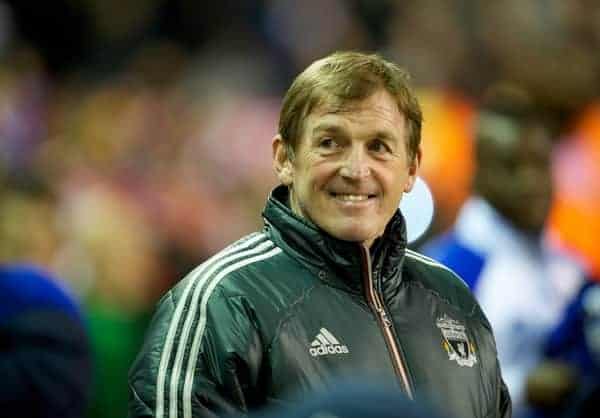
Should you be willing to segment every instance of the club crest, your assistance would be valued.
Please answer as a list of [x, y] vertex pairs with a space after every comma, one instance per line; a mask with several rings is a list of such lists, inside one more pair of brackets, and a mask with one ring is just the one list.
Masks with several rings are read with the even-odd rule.
[[475, 352], [475, 348], [473, 344], [468, 338], [465, 326], [444, 314], [444, 316], [436, 321], [436, 324], [442, 333], [443, 339], [442, 345], [448, 354], [450, 360], [454, 360], [461, 366], [473, 367], [473, 365], [477, 363], [477, 358]]

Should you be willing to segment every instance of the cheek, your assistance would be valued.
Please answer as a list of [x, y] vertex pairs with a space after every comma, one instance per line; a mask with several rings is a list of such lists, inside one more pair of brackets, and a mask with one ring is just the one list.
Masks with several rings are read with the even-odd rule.
[[[381, 177], [381, 181], [387, 193], [390, 197], [399, 198], [409, 187], [410, 183], [410, 179], [407, 174], [401, 171], [391, 171], [387, 172], [385, 176]], [[403, 174], [397, 174], [398, 172]]]
[[305, 183], [313, 190], [319, 190], [325, 187], [331, 179], [335, 177], [336, 169], [334, 165], [330, 163], [326, 162], [312, 164], [308, 169], [305, 169], [302, 174], [303, 179], [301, 180]]

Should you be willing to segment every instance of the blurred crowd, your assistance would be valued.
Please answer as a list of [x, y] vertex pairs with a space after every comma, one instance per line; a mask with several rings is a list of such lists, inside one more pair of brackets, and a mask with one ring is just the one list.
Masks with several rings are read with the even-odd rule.
[[83, 306], [94, 359], [94, 383], [89, 417], [123, 417], [126, 409], [126, 372], [137, 350], [154, 304], [166, 289], [209, 255], [240, 236], [261, 227], [261, 208], [276, 180], [271, 167], [270, 142], [276, 132], [280, 99], [292, 77], [314, 59], [337, 49], [373, 50], [393, 59], [410, 71], [423, 105], [424, 117], [422, 175], [433, 191], [436, 213], [425, 241], [451, 228], [463, 203], [470, 197], [476, 166], [472, 127], [484, 89], [497, 80], [509, 80], [526, 88], [556, 124], [551, 165], [555, 193], [545, 231], [550, 243], [579, 262], [588, 277], [600, 277], [600, 250], [595, 241], [600, 234], [600, 44], [600, 3], [586, 0], [504, 0], [499, 2], [424, 0], [399, 1], [389, 0], [226, 0], [209, 4], [188, 0], [101, 0], [44, 2], [0, 0], [0, 263], [25, 262], [40, 266], [61, 279]]

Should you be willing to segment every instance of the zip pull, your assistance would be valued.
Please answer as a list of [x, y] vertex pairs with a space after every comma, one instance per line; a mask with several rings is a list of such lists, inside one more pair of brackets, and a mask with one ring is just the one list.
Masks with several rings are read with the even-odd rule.
[[376, 309], [376, 311], [380, 316], [382, 320], [382, 321], [386, 327], [390, 327], [392, 324], [391, 320], [389, 318], [387, 313], [383, 307], [381, 306], [377, 306]]
[[392, 326], [392, 322], [389, 318], [387, 313], [384, 308], [379, 308], [378, 311], [380, 312], [382, 320], [384, 324], [387, 328], [390, 328]]

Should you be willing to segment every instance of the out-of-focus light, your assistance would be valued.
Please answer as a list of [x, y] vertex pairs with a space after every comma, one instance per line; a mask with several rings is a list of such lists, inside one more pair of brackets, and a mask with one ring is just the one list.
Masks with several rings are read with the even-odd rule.
[[400, 204], [400, 209], [406, 221], [407, 229], [407, 235], [408, 243], [416, 242], [428, 229], [433, 219], [434, 211], [434, 203], [432, 194], [429, 187], [423, 179], [418, 176], [411, 193], [405, 194]]

